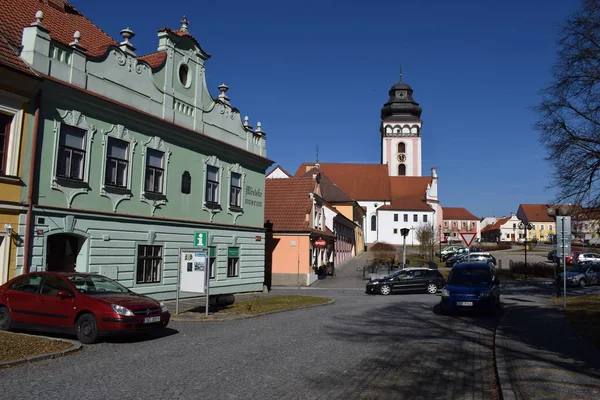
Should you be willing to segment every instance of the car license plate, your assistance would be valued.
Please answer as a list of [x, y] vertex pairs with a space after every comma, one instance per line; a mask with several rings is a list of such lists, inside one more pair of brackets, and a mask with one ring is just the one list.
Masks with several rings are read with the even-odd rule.
[[455, 304], [458, 306], [473, 306], [473, 302], [470, 302], [460, 301]]
[[144, 319], [144, 323], [153, 323], [160, 322], [160, 316], [154, 316], [152, 317], [147, 317]]

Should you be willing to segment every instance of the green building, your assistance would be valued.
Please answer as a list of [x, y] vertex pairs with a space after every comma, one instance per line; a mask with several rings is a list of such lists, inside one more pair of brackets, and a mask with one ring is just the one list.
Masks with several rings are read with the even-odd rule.
[[[218, 86], [220, 94], [214, 99], [209, 92], [205, 77], [205, 64], [210, 57], [188, 31], [188, 20], [184, 17], [178, 30], [165, 28], [158, 31], [157, 52], [137, 56], [132, 41], [134, 34], [129, 28], [121, 31], [122, 41], [115, 41], [76, 10], [25, 2], [15, 19], [22, 20], [24, 14], [33, 22], [8, 36], [20, 36], [22, 49], [20, 57], [43, 78], [39, 88], [37, 107], [30, 112], [32, 134], [27, 135], [22, 199], [31, 199], [27, 212], [20, 215], [18, 232], [22, 242], [17, 251], [16, 274], [26, 271], [73, 271], [99, 273], [115, 279], [135, 291], [161, 299], [175, 299], [178, 271], [186, 251], [205, 250], [209, 255], [211, 296], [262, 290], [265, 272], [264, 173], [273, 162], [266, 158], [266, 136], [258, 122], [254, 128], [229, 101], [226, 84]], [[208, 232], [207, 243], [195, 243], [196, 232]], [[64, 26], [74, 27], [67, 38]]]

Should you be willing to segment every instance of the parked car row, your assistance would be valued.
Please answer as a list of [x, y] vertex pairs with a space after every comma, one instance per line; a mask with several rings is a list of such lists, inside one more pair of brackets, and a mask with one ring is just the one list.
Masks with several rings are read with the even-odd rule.
[[[583, 261], [578, 263], [568, 271], [566, 273], [566, 285], [572, 287], [584, 287], [588, 285], [600, 285], [600, 263], [593, 261]], [[564, 273], [560, 272], [556, 279], [556, 284], [561, 288], [564, 284]]]
[[[565, 257], [565, 262], [568, 264], [575, 264], [578, 262], [588, 261], [600, 263], [600, 253], [577, 251], [572, 251], [569, 255]], [[558, 262], [561, 260], [558, 258], [556, 248], [547, 254], [547, 258], [549, 261]]]
[[468, 252], [475, 253], [482, 252], [482, 249], [475, 246], [472, 246], [469, 248], [462, 246], [449, 246], [436, 253], [436, 255], [441, 261], [445, 261], [455, 256], [463, 254], [470, 253]]

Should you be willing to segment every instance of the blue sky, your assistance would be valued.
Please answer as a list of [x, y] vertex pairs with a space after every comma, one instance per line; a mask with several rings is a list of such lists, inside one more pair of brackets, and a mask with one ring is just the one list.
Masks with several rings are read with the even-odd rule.
[[545, 0], [463, 1], [429, 0], [416, 1], [386, 0], [375, 1], [331, 0], [288, 2], [266, 0], [209, 2], [147, 0], [143, 2], [107, 0], [100, 2], [70, 0], [76, 7], [118, 41], [121, 28], [130, 27], [136, 34], [132, 41], [139, 55], [157, 51], [157, 29], [167, 26], [177, 29], [182, 15], [190, 20], [189, 30], [212, 57], [207, 63], [207, 81], [213, 97], [218, 94], [217, 86], [223, 82], [228, 85], [231, 102], [255, 125], [260, 120], [267, 135], [267, 156], [293, 174], [302, 162], [315, 161], [317, 144], [320, 162], [380, 163], [380, 109], [387, 100], [389, 88], [398, 81], [399, 65], [403, 68], [404, 80], [413, 87], [415, 100], [423, 107], [422, 151], [424, 176], [434, 166], [438, 168], [440, 201], [444, 207], [465, 207], [479, 217], [507, 215], [517, 211], [519, 203], [544, 203], [552, 200], [554, 191], [550, 188], [552, 170], [533, 124], [536, 116], [530, 108], [539, 102], [539, 91], [550, 81], [550, 69], [556, 58], [556, 41], [561, 23], [580, 6], [577, 0]]

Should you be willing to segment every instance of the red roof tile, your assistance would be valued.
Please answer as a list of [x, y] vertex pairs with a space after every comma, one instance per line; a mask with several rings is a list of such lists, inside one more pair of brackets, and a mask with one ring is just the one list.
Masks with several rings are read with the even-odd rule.
[[443, 219], [446, 220], [481, 220], [466, 209], [461, 207], [443, 207]]
[[391, 204], [380, 207], [383, 210], [400, 210], [423, 211], [431, 211], [432, 209], [426, 202], [425, 198], [428, 185], [431, 183], [431, 177], [418, 177], [401, 176], [397, 177], [389, 177], [391, 194]]
[[481, 231], [489, 231], [498, 229], [504, 224], [508, 221], [509, 221], [511, 217], [504, 217], [506, 218], [501, 218], [498, 220], [493, 224], [488, 225], [484, 227]]
[[5, 65], [21, 72], [32, 75], [37, 75], [18, 55], [18, 51], [10, 44], [4, 35], [0, 31], [0, 64]]
[[11, 45], [20, 47], [23, 28], [36, 21], [35, 17], [36, 11], [42, 11], [44, 15], [42, 23], [47, 28], [52, 39], [67, 46], [73, 41], [74, 32], [78, 30], [81, 34], [80, 43], [87, 51], [90, 56], [102, 56], [109, 45], [119, 45], [110, 36], [93, 23], [67, 1], [63, 10], [57, 9], [46, 1], [34, 0], [0, 0], [0, 10], [2, 10], [2, 17], [0, 21], [0, 30], [7, 38]]
[[554, 218], [547, 215], [546, 211], [549, 206], [546, 204], [520, 204], [517, 213], [517, 217], [524, 219], [528, 222], [554, 222]]
[[309, 224], [310, 219], [306, 216], [311, 212], [312, 206], [312, 200], [309, 195], [315, 191], [315, 181], [311, 178], [290, 178], [288, 179], [265, 179], [265, 222], [272, 222], [274, 232], [307, 232], [311, 231]]
[[[357, 164], [335, 163], [319, 163], [319, 169], [340, 188], [349, 196], [358, 201], [382, 201], [391, 199], [390, 190], [390, 183], [388, 173], [387, 165], [383, 164]], [[298, 177], [303, 175], [310, 169], [315, 167], [315, 163], [303, 163], [298, 169], [294, 176]]]
[[167, 55], [166, 51], [162, 51], [158, 52], [152, 53], [138, 57], [138, 60], [141, 61], [146, 62], [152, 69], [156, 69], [162, 66], [164, 63], [167, 57]]

